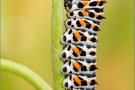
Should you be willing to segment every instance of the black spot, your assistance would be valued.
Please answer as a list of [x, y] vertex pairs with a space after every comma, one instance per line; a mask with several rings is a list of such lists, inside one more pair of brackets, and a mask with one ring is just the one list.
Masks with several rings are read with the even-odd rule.
[[99, 13], [104, 11], [102, 10], [104, 9], [95, 8], [94, 7], [95, 12]]
[[72, 80], [72, 76], [71, 74], [69, 79]]
[[66, 42], [66, 36], [63, 36], [63, 41]]
[[73, 39], [76, 43], [78, 41], [76, 37], [75, 38], [75, 34], [73, 34]]
[[95, 42], [97, 41], [96, 38], [94, 38], [94, 37], [90, 39], [90, 41]]
[[101, 1], [100, 2], [99, 6], [103, 6], [103, 3], [105, 2]]
[[63, 72], [67, 72], [67, 68], [65, 66], [62, 70]]
[[86, 56], [86, 52], [85, 51], [81, 51], [80, 57], [81, 56]]
[[88, 32], [89, 35], [94, 35], [90, 32]]
[[90, 51], [90, 55], [94, 56], [95, 54], [96, 56], [96, 53], [92, 51], [91, 53]]
[[91, 65], [90, 70], [88, 71], [93, 71], [97, 69], [95, 65]]
[[79, 11], [78, 14], [79, 16], [83, 16], [82, 12]]
[[83, 44], [81, 43], [77, 44], [80, 46], [83, 46]]
[[97, 84], [95, 80], [91, 80], [91, 84], [89, 85], [93, 85]]
[[69, 40], [68, 43], [71, 43], [71, 40]]
[[94, 17], [94, 13], [90, 12], [89, 11], [89, 16], [93, 18]]
[[72, 88], [73, 88], [73, 86], [69, 87]]
[[99, 29], [96, 25], [93, 29], [94, 31], [98, 31]]
[[81, 84], [81, 86], [87, 86], [87, 83], [84, 79]]
[[76, 25], [79, 27], [81, 27], [81, 25], [79, 21], [80, 20], [77, 20]]
[[76, 20], [76, 18], [73, 18], [73, 20]]
[[94, 23], [100, 25], [100, 22], [98, 21], [91, 20], [94, 22]]
[[69, 61], [69, 67], [71, 65], [71, 61]]
[[62, 55], [62, 58], [66, 58], [66, 54], [64, 52]]
[[86, 66], [82, 66], [84, 67], [81, 67], [81, 71], [87, 71], [87, 70]]
[[86, 25], [85, 27], [89, 29], [91, 26], [91, 24], [89, 22], [85, 21]]
[[96, 77], [96, 74], [94, 73], [92, 74], [86, 74], [86, 77], [91, 78], [92, 77]]
[[84, 90], [96, 90], [93, 88], [91, 89], [87, 88]]
[[73, 16], [75, 14], [72, 12], [71, 11], [70, 16]]
[[97, 33], [93, 33], [94, 36], [97, 36]]
[[72, 30], [71, 30], [67, 33], [70, 34], [72, 33]]
[[69, 56], [68, 59], [71, 59], [71, 56]]
[[71, 3], [67, 3], [69, 4], [67, 5], [70, 10], [72, 8], [72, 4]]
[[89, 50], [91, 47], [90, 45], [86, 45], [86, 46]]
[[104, 18], [100, 15], [96, 18], [100, 20]]
[[87, 39], [87, 37], [86, 36], [82, 36], [81, 39], [81, 41], [86, 41]]
[[89, 63], [95, 63], [97, 61], [95, 59], [91, 60], [92, 59], [86, 59], [86, 62]]
[[65, 87], [68, 87], [68, 82], [66, 82], [65, 85]]
[[67, 24], [70, 25], [71, 25], [71, 21], [68, 21]]
[[74, 27], [74, 25], [71, 25], [71, 27]]
[[70, 44], [67, 49], [69, 51], [71, 48]]
[[81, 30], [82, 32], [86, 32], [86, 30], [82, 29]]
[[83, 8], [85, 6], [80, 2], [77, 4], [78, 8]]
[[87, 63], [91, 63], [91, 60], [87, 59], [86, 60]]
[[92, 2], [88, 5], [91, 6], [96, 6], [97, 4], [97, 2], [95, 1], [93, 2]]

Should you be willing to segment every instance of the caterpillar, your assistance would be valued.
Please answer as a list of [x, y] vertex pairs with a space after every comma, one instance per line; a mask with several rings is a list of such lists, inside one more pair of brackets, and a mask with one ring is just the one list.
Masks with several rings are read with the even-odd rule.
[[65, 76], [65, 80], [63, 82], [63, 87], [67, 90], [95, 90], [95, 86], [98, 84], [96, 78], [97, 80], [96, 74], [95, 74], [98, 69], [96, 59], [97, 55], [97, 51], [96, 46], [98, 41], [97, 36], [97, 35], [100, 30], [100, 24], [102, 19], [105, 19], [104, 14], [104, 3], [106, 3], [106, 1], [104, 0], [64, 0], [64, 6], [67, 11], [67, 13], [66, 15], [68, 19], [67, 20], [66, 19], [64, 23], [66, 30], [63, 34], [60, 41], [61, 41], [61, 44], [64, 44], [63, 50], [61, 53], [60, 58], [64, 61], [64, 65], [62, 66], [61, 71]]

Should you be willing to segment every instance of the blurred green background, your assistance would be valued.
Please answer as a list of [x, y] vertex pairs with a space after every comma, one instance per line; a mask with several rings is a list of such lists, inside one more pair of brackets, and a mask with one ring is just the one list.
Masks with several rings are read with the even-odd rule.
[[[51, 13], [52, 1], [42, 0], [1, 0], [1, 24], [1, 52], [1, 57], [7, 59], [17, 62], [26, 66], [30, 68], [44, 79], [53, 88], [52, 72], [51, 63]], [[134, 0], [107, 0], [108, 3], [105, 6], [105, 15], [107, 19], [101, 22], [101, 31], [98, 35], [98, 41], [99, 41], [97, 46], [98, 50], [98, 56], [97, 61], [99, 69], [97, 72], [97, 79], [99, 83], [95, 90], [134, 90]], [[3, 90], [35, 90], [31, 85], [21, 78], [12, 74], [7, 72], [1, 71], [1, 79], [2, 83], [1, 88]]]

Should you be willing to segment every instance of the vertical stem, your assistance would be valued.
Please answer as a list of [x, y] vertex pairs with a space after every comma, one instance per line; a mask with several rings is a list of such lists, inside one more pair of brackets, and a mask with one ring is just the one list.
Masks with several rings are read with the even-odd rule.
[[60, 60], [60, 55], [62, 51], [62, 45], [60, 43], [60, 39], [62, 35], [63, 23], [63, 19], [64, 5], [63, 6], [64, 0], [52, 0], [52, 15], [51, 30], [51, 44], [52, 60], [52, 64], [53, 74], [54, 90], [64, 90], [63, 86], [62, 88], [62, 83], [64, 79], [64, 75], [61, 72], [61, 68], [63, 64], [62, 60]]

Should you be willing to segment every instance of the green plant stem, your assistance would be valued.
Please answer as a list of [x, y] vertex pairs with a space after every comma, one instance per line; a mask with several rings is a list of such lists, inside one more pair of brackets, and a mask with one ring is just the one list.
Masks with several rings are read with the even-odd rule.
[[17, 75], [21, 77], [27, 81], [31, 84], [37, 89], [35, 90], [52, 90], [49, 85], [45, 82], [42, 80], [44, 79], [42, 79], [36, 74], [32, 71], [26, 67], [17, 63], [7, 60], [3, 59], [1, 59], [1, 69], [4, 71], [10, 72]]
[[60, 55], [62, 51], [62, 45], [60, 43], [60, 39], [62, 35], [63, 29], [63, 19], [64, 5], [63, 6], [64, 0], [52, 0], [52, 20], [51, 25], [52, 23], [51, 27], [52, 31], [51, 29], [52, 36], [51, 34], [51, 44], [52, 60], [52, 64], [53, 74], [54, 90], [64, 90], [63, 86], [62, 88], [62, 83], [64, 79], [64, 75], [61, 72], [61, 68], [63, 64], [62, 60], [60, 60]]

